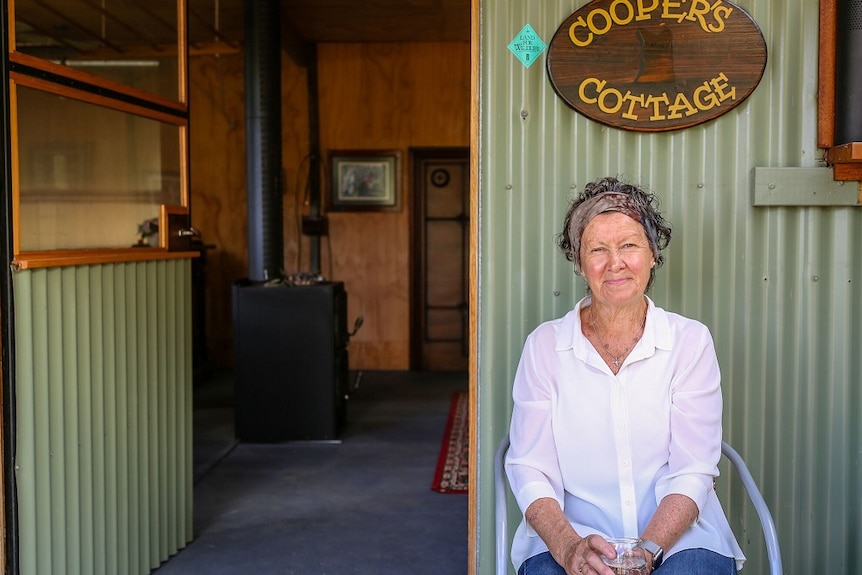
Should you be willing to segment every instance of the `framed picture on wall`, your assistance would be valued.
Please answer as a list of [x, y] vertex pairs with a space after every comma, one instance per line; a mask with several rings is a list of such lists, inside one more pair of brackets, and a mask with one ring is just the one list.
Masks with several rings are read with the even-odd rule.
[[400, 152], [396, 150], [375, 150], [353, 151], [331, 150], [328, 155], [330, 194], [329, 208], [333, 211], [400, 211], [401, 182], [400, 175]]

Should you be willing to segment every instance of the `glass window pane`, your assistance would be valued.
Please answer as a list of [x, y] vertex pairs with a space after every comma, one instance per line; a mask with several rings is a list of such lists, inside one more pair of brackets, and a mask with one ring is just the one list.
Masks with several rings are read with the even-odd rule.
[[15, 51], [67, 66], [175, 101], [179, 99], [178, 62], [177, 0], [149, 0], [145, 1], [107, 0], [97, 3], [78, 0], [16, 0], [14, 4], [15, 16]]
[[180, 163], [180, 130], [178, 126], [157, 121], [25, 87], [17, 86], [19, 224], [19, 251], [130, 247], [139, 240], [138, 227], [147, 220], [158, 217], [160, 204], [178, 205], [182, 203]]

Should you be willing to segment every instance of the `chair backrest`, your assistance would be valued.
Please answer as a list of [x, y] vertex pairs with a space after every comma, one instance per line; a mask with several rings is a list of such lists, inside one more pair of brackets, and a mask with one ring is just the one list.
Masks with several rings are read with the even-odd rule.
[[[744, 487], [758, 515], [765, 541], [770, 569], [770, 575], [783, 575], [783, 571], [779, 543], [773, 518], [743, 458], [728, 443], [722, 441], [722, 453], [730, 461], [740, 477]], [[505, 456], [509, 446], [509, 438], [507, 433], [500, 442], [496, 450], [494, 460], [495, 532], [495, 575], [507, 575], [510, 561], [509, 556], [507, 497], [507, 481], [504, 468]]]

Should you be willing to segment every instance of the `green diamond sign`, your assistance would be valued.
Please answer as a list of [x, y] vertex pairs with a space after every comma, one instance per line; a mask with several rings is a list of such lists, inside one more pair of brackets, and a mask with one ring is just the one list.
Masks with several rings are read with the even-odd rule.
[[508, 45], [508, 49], [521, 61], [524, 66], [529, 68], [539, 57], [546, 48], [546, 44], [541, 39], [531, 26], [527, 24]]

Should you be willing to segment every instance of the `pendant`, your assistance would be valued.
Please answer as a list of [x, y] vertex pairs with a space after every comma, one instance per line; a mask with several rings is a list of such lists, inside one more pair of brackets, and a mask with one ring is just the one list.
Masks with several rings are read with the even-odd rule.
[[620, 368], [622, 362], [620, 359], [616, 358], [612, 361], [613, 364], [616, 368]]

